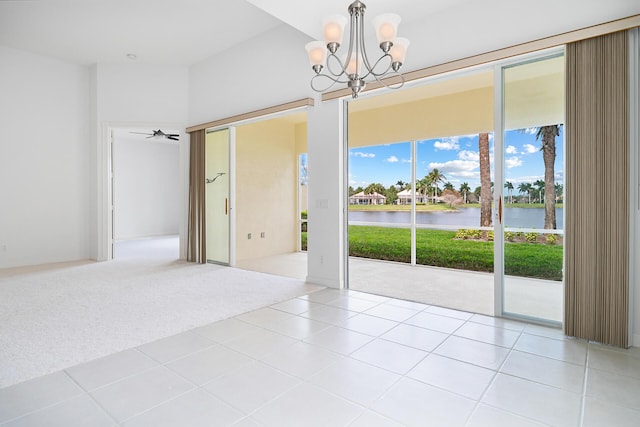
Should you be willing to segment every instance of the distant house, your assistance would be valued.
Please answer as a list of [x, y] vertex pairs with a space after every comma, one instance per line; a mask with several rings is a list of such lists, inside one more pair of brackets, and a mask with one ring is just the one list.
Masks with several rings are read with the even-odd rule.
[[[397, 204], [403, 205], [407, 205], [412, 203], [413, 195], [413, 191], [410, 189], [406, 189], [397, 193]], [[427, 197], [419, 193], [418, 193], [416, 197], [416, 203], [426, 203]]]
[[363, 190], [360, 192], [355, 194], [349, 197], [349, 204], [356, 205], [382, 205], [386, 203], [386, 196], [380, 194], [375, 192], [369, 194], [365, 194]]

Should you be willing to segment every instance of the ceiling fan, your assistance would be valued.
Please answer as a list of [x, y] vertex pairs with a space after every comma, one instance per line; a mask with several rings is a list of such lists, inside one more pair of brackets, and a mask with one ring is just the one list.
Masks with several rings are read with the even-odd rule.
[[157, 130], [153, 130], [152, 133], [136, 132], [131, 132], [129, 133], [135, 134], [139, 134], [148, 135], [147, 138], [165, 138], [170, 140], [179, 141], [179, 134], [176, 134], [166, 133], [159, 129]]

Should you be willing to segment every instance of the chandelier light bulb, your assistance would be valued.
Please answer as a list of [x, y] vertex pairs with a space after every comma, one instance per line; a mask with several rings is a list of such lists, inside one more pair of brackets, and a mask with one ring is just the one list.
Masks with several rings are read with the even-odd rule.
[[305, 48], [306, 48], [311, 66], [323, 66], [325, 62], [326, 54], [326, 49], [325, 44], [321, 41], [314, 41], [306, 44]]
[[355, 53], [353, 53], [347, 64], [346, 69], [347, 76], [348, 75], [356, 75], [360, 74], [359, 72], [362, 68], [362, 59], [361, 57], [357, 57]]
[[394, 41], [392, 46], [389, 52], [392, 58], [392, 63], [398, 63], [401, 65], [405, 60], [407, 52], [408, 47], [410, 43], [408, 39], [401, 37], [397, 37]]
[[344, 28], [347, 22], [346, 17], [339, 15], [333, 15], [323, 21], [323, 30], [325, 44], [328, 45], [332, 43], [336, 43], [339, 45], [342, 43]]
[[401, 20], [400, 16], [396, 14], [388, 13], [386, 14], [382, 14], [375, 17], [372, 22], [376, 31], [376, 34], [379, 45], [386, 42], [392, 42], [396, 38], [398, 26]]

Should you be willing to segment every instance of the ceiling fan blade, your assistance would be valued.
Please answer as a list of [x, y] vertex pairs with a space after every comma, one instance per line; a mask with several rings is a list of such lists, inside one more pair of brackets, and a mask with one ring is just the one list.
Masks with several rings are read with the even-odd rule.
[[165, 138], [172, 140], [177, 141], [179, 141], [179, 138], [175, 135], [169, 135]]
[[153, 135], [148, 133], [142, 132], [130, 132], [128, 133], [135, 134], [149, 135]]

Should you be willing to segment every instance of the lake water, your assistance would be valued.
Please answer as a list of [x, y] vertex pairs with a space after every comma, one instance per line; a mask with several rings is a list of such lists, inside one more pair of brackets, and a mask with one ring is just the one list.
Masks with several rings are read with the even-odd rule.
[[[416, 220], [417, 224], [428, 224], [450, 226], [454, 229], [461, 226], [478, 227], [480, 222], [480, 208], [462, 208], [454, 211], [416, 212]], [[504, 208], [504, 222], [506, 227], [544, 229], [544, 208]], [[410, 223], [411, 213], [407, 211], [349, 211], [349, 221], [366, 222], [397, 223]], [[556, 222], [558, 231], [563, 229], [563, 208], [556, 208]]]

